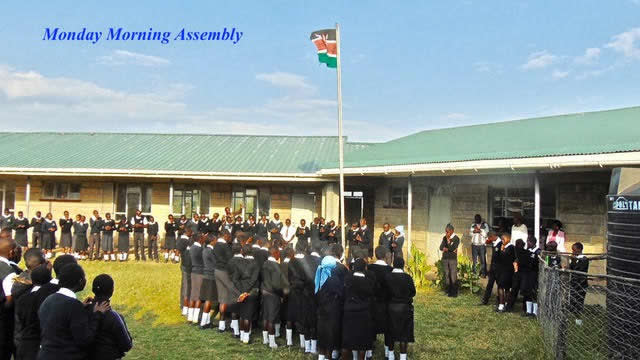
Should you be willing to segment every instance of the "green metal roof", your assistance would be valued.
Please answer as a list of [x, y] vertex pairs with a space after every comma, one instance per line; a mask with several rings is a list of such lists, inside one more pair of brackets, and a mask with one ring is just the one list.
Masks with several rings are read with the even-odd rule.
[[[363, 167], [419, 164], [532, 157], [594, 154], [633, 151], [640, 151], [640, 106], [621, 109], [545, 117], [469, 126], [424, 131], [387, 142], [373, 145], [361, 150], [346, 152], [345, 159], [345, 167]], [[337, 161], [326, 165], [322, 168], [337, 168]]]
[[[286, 174], [315, 174], [320, 164], [338, 160], [338, 137], [290, 136], [199, 135], [177, 134], [86, 133], [61, 133], [43, 132], [41, 133], [0, 133], [0, 168], [75, 169], [102, 169], [168, 171], [187, 171], [215, 173]], [[354, 151], [368, 146], [367, 144], [346, 142], [345, 151]]]

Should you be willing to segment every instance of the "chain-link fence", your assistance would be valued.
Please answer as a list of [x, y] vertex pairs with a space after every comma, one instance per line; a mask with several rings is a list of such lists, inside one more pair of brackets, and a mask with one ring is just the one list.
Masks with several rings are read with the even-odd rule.
[[565, 255], [556, 260], [544, 253], [540, 257], [538, 302], [539, 306], [539, 322], [542, 328], [545, 349], [552, 359], [640, 359], [640, 280], [607, 275], [602, 271], [606, 268], [602, 256], [586, 255], [592, 265], [589, 273], [553, 266], [554, 260], [565, 265], [570, 263], [571, 258]]

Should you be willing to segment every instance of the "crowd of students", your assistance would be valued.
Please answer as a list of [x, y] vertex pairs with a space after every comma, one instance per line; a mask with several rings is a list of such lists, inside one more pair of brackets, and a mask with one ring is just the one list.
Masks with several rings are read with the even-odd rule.
[[[6, 360], [13, 358], [17, 360], [81, 359], [113, 360], [122, 358], [132, 347], [132, 340], [123, 317], [110, 308], [110, 299], [114, 291], [114, 280], [107, 274], [98, 275], [93, 281], [92, 288], [94, 296], [82, 302], [76, 298], [75, 293], [82, 291], [86, 284], [85, 273], [73, 255], [61, 255], [51, 264], [41, 249], [31, 248], [25, 251], [23, 258], [26, 269], [22, 270], [17, 264], [22, 256], [22, 249], [12, 237], [10, 231], [4, 230], [0, 234], [0, 278], [2, 282], [2, 288], [0, 292], [0, 359]], [[52, 279], [52, 268], [57, 277]]]
[[[318, 354], [318, 360], [344, 358], [366, 359], [372, 357], [377, 335], [384, 334], [385, 358], [395, 360], [394, 345], [399, 344], [399, 359], [406, 359], [408, 343], [413, 342], [413, 300], [415, 289], [412, 278], [404, 272], [404, 261], [397, 246], [392, 246], [392, 236], [387, 224], [375, 250], [376, 261], [370, 265], [367, 244], [373, 237], [363, 218], [358, 225], [351, 228], [353, 235], [349, 237], [353, 244], [350, 255], [345, 257], [343, 248], [338, 241], [337, 227], [331, 221], [327, 237], [318, 236], [315, 243], [311, 230], [297, 229], [298, 241], [294, 243], [287, 239], [289, 220], [279, 230], [275, 222], [271, 231], [250, 233], [221, 227], [218, 232], [197, 232], [188, 227], [177, 241], [177, 250], [181, 260], [182, 279], [180, 295], [182, 314], [190, 324], [197, 325], [203, 330], [213, 328], [222, 333], [228, 331], [246, 345], [250, 343], [252, 333], [262, 332], [262, 344], [277, 349], [280, 336], [285, 346], [299, 346], [304, 353]], [[312, 226], [318, 231], [321, 224], [316, 218]]]

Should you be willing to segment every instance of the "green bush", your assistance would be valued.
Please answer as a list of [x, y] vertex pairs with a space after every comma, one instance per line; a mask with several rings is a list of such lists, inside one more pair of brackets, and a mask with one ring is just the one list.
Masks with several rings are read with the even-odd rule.
[[[467, 257], [463, 255], [458, 255], [457, 269], [458, 287], [465, 289], [469, 289], [472, 294], [480, 290], [479, 281], [479, 276], [475, 273], [473, 271], [472, 261]], [[437, 288], [444, 290], [445, 288], [445, 277], [441, 259], [434, 264], [437, 270], [436, 279], [434, 280], [432, 285]]]
[[426, 255], [415, 247], [412, 243], [411, 250], [411, 254], [407, 260], [407, 271], [413, 278], [416, 286], [419, 287], [426, 285], [426, 275], [431, 271], [432, 267], [427, 264]]

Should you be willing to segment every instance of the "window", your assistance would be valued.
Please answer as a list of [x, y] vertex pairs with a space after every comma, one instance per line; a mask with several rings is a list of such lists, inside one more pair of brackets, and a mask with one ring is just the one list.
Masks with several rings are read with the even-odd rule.
[[391, 187], [389, 193], [389, 208], [407, 208], [408, 204], [408, 188], [404, 187]]
[[80, 195], [81, 185], [79, 184], [68, 183], [52, 182], [44, 182], [42, 189], [42, 194], [41, 198], [47, 200], [80, 200]]
[[245, 219], [251, 216], [257, 217], [263, 214], [268, 216], [270, 199], [270, 191], [267, 189], [260, 189], [260, 191], [254, 188], [253, 189], [249, 188], [233, 187], [232, 194], [231, 208], [235, 211], [242, 207], [243, 211], [242, 215]]
[[0, 183], [0, 211], [4, 212], [4, 209], [8, 208], [11, 213], [13, 213], [15, 206], [15, 189], [12, 185], [4, 183]]
[[269, 217], [271, 198], [270, 188], [260, 188], [258, 194], [258, 206], [257, 210], [258, 214], [260, 217], [264, 215]]
[[[489, 202], [492, 225], [497, 226], [501, 223], [506, 227], [510, 227], [516, 214], [521, 214], [528, 229], [534, 229], [535, 207], [534, 192], [534, 188], [495, 188], [493, 187], [489, 189]], [[555, 186], [551, 185], [541, 186], [540, 192], [541, 212], [541, 223], [545, 223], [545, 220], [556, 219], [556, 195]]]
[[172, 210], [173, 214], [177, 214], [184, 215], [188, 217], [192, 217], [194, 213], [204, 213], [208, 215], [210, 210], [210, 201], [211, 195], [210, 190], [196, 186], [186, 185], [182, 186], [175, 186], [173, 193], [173, 208]]
[[137, 209], [140, 209], [144, 215], [151, 215], [152, 199], [152, 184], [117, 184], [115, 195], [116, 210], [115, 214], [117, 219], [125, 215], [128, 218], [134, 216]]

